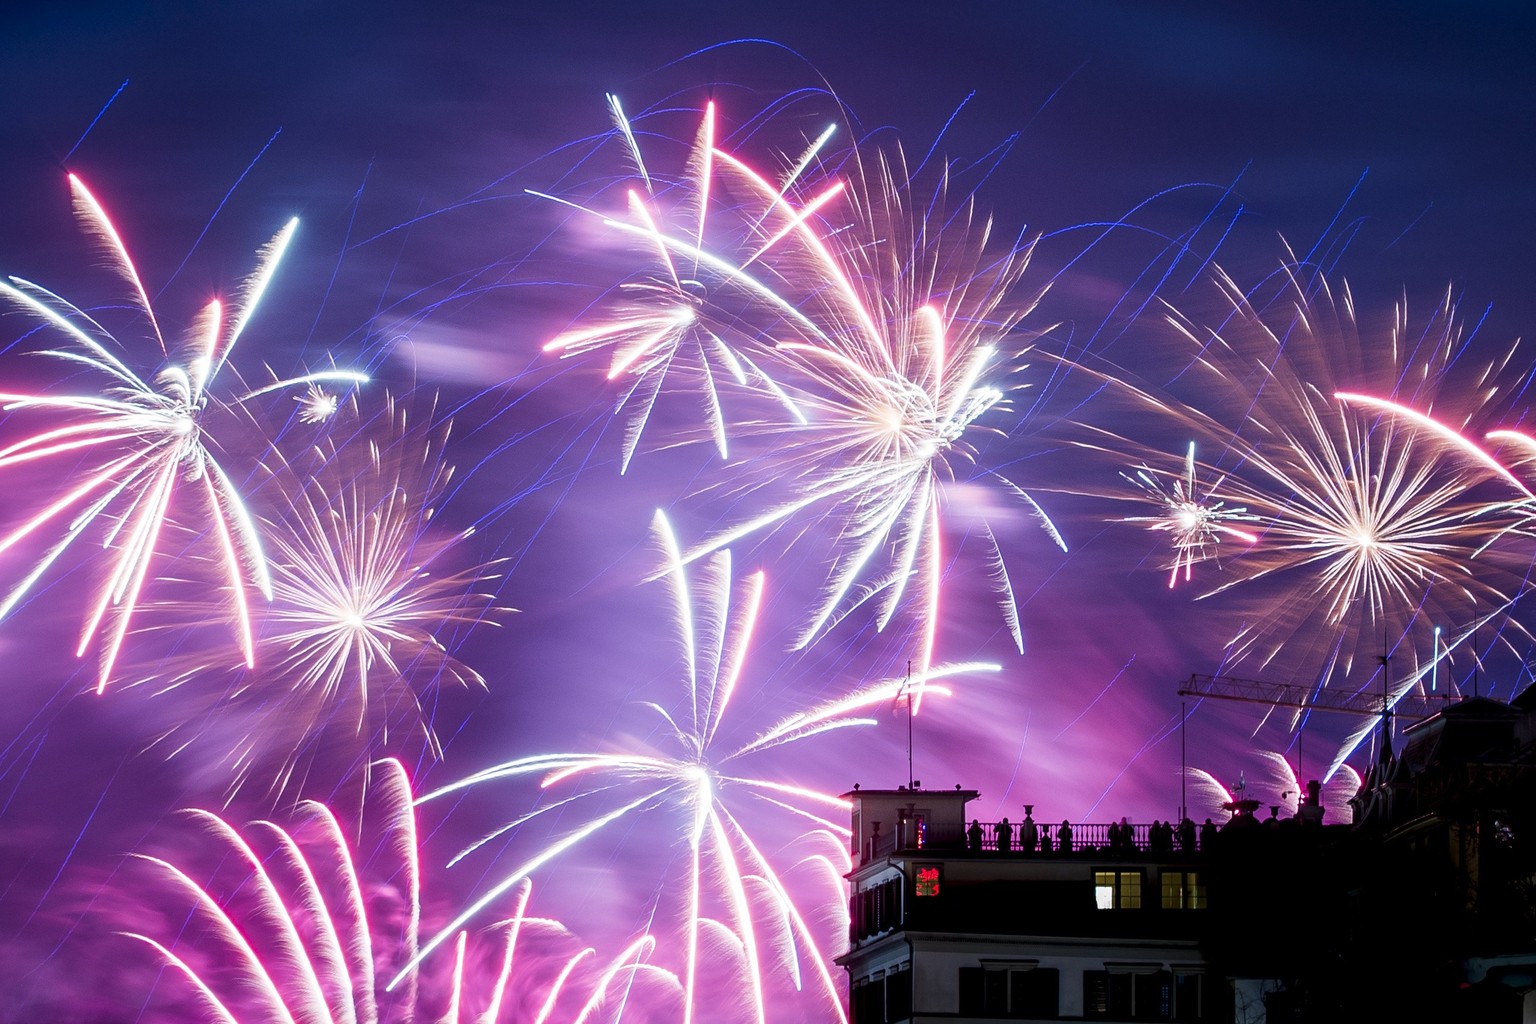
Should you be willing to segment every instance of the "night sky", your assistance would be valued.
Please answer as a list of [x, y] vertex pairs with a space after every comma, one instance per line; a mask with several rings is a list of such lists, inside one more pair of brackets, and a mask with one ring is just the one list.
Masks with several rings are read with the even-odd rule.
[[[631, 750], [657, 739], [638, 702], [678, 700], [675, 627], [650, 522], [656, 508], [674, 509], [682, 529], [708, 529], [731, 473], [700, 438], [689, 401], [664, 399], [628, 473], [618, 473], [623, 429], [602, 356], [559, 361], [539, 347], [595, 310], [630, 270], [584, 219], [527, 190], [613, 203], [628, 170], [603, 97], [615, 93], [643, 130], [642, 147], [675, 173], [705, 101], [716, 102], [728, 149], [769, 166], [832, 120], [844, 125], [833, 146], [900, 147], [927, 178], [949, 160], [952, 198], [973, 192], [1001, 244], [1038, 238], [1019, 294], [1047, 291], [1014, 338], [1153, 381], [1165, 367], [1164, 303], [1198, 322], [1214, 316], [1204, 275], [1219, 265], [1245, 286], [1257, 284], [1294, 252], [1351, 287], [1366, 343], [1397, 301], [1425, 315], [1450, 291], [1466, 323], [1468, 364], [1505, 352], [1536, 323], [1528, 245], [1535, 232], [1536, 26], [1519, 5], [974, 3], [608, 5], [577, 2], [432, 15], [408, 6], [105, 4], [12, 13], [0, 38], [0, 270], [38, 282], [118, 325], [125, 295], [72, 221], [66, 170], [82, 176], [114, 217], [164, 323], [186, 324], [209, 295], [234, 289], [260, 246], [293, 215], [303, 224], [231, 363], [250, 382], [336, 364], [372, 374], [357, 403], [375, 411], [389, 392], [419, 416], [454, 420], [445, 459], [457, 469], [430, 529], [476, 532], [453, 550], [460, 567], [494, 563], [492, 624], [445, 626], [439, 638], [487, 687], [426, 686], [424, 700], [444, 749], [437, 762], [410, 729], [329, 744], [288, 788], [232, 783], [221, 756], [244, 735], [283, 735], [257, 701], [220, 711], [236, 649], [216, 631], [166, 628], [130, 635], [114, 684], [97, 697], [95, 660], [72, 658], [91, 568], [84, 556], [65, 561], [0, 627], [0, 1020], [140, 1019], [146, 974], [124, 965], [148, 952], [113, 935], [141, 891], [123, 857], [187, 842], [180, 806], [226, 807], [231, 821], [282, 815], [299, 796], [346, 802], [360, 764], [386, 753], [403, 759], [421, 791], [515, 757], [556, 750]], [[1225, 671], [1224, 643], [1291, 584], [1270, 580], [1199, 601], [1200, 585], [1168, 590], [1160, 539], [1122, 517], [1138, 514], [1119, 475], [1143, 456], [1086, 458], [1071, 446], [1081, 422], [1127, 434], [1113, 401], [1064, 383], [1049, 358], [1028, 356], [1011, 413], [992, 420], [979, 460], [1023, 487], [1050, 512], [1070, 551], [1060, 552], [1022, 507], [1006, 506], [995, 524], [1018, 600], [1026, 651], [1013, 651], [975, 546], [960, 544], [948, 571], [937, 661], [998, 660], [1001, 672], [968, 676], [915, 720], [913, 774], [933, 788], [978, 788], [977, 816], [1084, 821], [1167, 818], [1179, 807], [1179, 684], [1192, 673]], [[817, 530], [805, 524], [736, 548], [736, 569], [767, 572], [767, 605], [731, 715], [743, 736], [797, 709], [902, 673], [915, 645], [905, 618], [877, 635], [870, 608], [857, 609], [806, 651], [787, 649], [826, 572]], [[643, 824], [539, 875], [539, 909], [604, 947], [635, 934], [668, 878], [668, 834]], [[422, 857], [434, 909], [454, 909], [571, 821], [539, 824], [448, 869], [462, 846], [532, 807], [538, 786], [526, 779], [424, 807]], [[1312, 720], [1298, 741], [1286, 716], [1207, 702], [1188, 721], [1189, 763], [1278, 803], [1259, 751], [1282, 751], [1316, 775], [1353, 722]], [[877, 726], [816, 738], [755, 770], [832, 793], [906, 782], [906, 718], [879, 710]], [[0, 319], [0, 388], [77, 391], [87, 377], [33, 353], [57, 341], [10, 311]], [[11, 474], [0, 508], [12, 525], [60, 485], [31, 467]], [[128, 682], [207, 652], [211, 683], [159, 695]], [[1508, 698], [1530, 678], [1515, 641], [1478, 673], [1480, 692]], [[145, 622], [186, 622], [187, 589], [170, 558]], [[1303, 637], [1268, 669], [1281, 682], [1314, 680], [1320, 638]], [[259, 428], [223, 444], [238, 479], [253, 482], [266, 439]], [[1177, 457], [1187, 440], [1171, 425], [1138, 441]], [[20, 579], [42, 547], [0, 556], [4, 580]], [[200, 737], [175, 755], [163, 737], [181, 727]], [[1508, 400], [1491, 426], [1518, 424], [1526, 410]], [[274, 435], [300, 436], [281, 397]], [[29, 429], [14, 413], [0, 427], [8, 440]], [[1339, 685], [1368, 685], [1370, 664]]]

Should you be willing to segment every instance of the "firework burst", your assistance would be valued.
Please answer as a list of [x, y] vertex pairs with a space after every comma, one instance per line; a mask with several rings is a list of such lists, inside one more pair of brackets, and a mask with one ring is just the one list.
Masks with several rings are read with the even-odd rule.
[[830, 520], [836, 540], [827, 585], [798, 642], [808, 644], [865, 601], [875, 601], [877, 628], [886, 628], [909, 597], [920, 609], [913, 617], [920, 635], [919, 672], [932, 665], [939, 621], [946, 517], [957, 509], [975, 517], [1000, 609], [1014, 643], [1022, 651], [1023, 639], [1010, 577], [981, 493], [991, 490], [1038, 521], [1062, 551], [1067, 545], [1040, 505], [1014, 482], [980, 464], [980, 436], [1006, 436], [1018, 418], [1008, 399], [1025, 350], [1009, 338], [1036, 300], [1012, 301], [1030, 256], [1027, 246], [991, 251], [991, 224], [976, 214], [972, 200], [951, 211], [943, 203], [947, 180], [931, 200], [916, 196], [900, 154], [853, 163], [845, 222], [832, 221], [811, 247], [821, 274], [823, 340], [781, 342], [782, 358], [796, 371], [781, 378], [803, 421], [765, 430], [762, 466], [777, 476], [755, 492], [765, 498], [763, 510], [691, 547], [685, 558], [692, 560], [763, 531], [779, 529], [813, 516]]
[[[1461, 626], [1507, 610], [1516, 578], [1487, 549], [1502, 529], [1496, 511], [1525, 492], [1523, 484], [1472, 440], [1473, 421], [1504, 399], [1498, 383], [1514, 350], [1479, 366], [1457, 366], [1463, 328], [1448, 294], [1424, 323], [1414, 324], [1401, 303], [1381, 336], [1364, 343], [1348, 288], [1333, 292], [1324, 281], [1286, 273], [1267, 302], [1244, 293], [1225, 275], [1217, 277], [1225, 315], [1220, 328], [1200, 329], [1180, 315], [1169, 318], [1200, 354], [1186, 381], [1208, 383], [1206, 401], [1183, 417], [1186, 425], [1198, 425], [1222, 452], [1224, 498], [1254, 516], [1257, 541], [1228, 562], [1228, 577], [1205, 594], [1244, 593], [1259, 601], [1254, 622], [1239, 629], [1230, 643], [1234, 654], [1266, 665], [1297, 636], [1320, 638], [1327, 648], [1319, 680], [1388, 644], [1418, 664], [1435, 625]], [[1292, 657], [1298, 670], [1310, 674], [1315, 669]]]
[[[1263, 787], [1265, 801], [1277, 803], [1282, 812], [1294, 816], [1297, 812], [1306, 788], [1296, 766], [1284, 754], [1274, 751], [1257, 751], [1262, 763], [1258, 781]], [[1352, 822], [1354, 816], [1347, 802], [1357, 794], [1362, 783], [1361, 775], [1349, 766], [1341, 764], [1331, 770], [1320, 791], [1325, 823], [1347, 824]]]
[[1250, 544], [1257, 542], [1257, 535], [1232, 524], [1257, 522], [1258, 518], [1242, 506], [1228, 507], [1225, 502], [1214, 497], [1221, 487], [1221, 480], [1203, 489], [1197, 483], [1195, 444], [1191, 442], [1187, 451], [1183, 475], [1167, 477], [1146, 466], [1139, 467], [1133, 475], [1120, 474], [1158, 508], [1158, 515], [1127, 517], [1122, 521], [1147, 524], [1148, 529], [1168, 536], [1173, 552], [1168, 585], [1172, 590], [1181, 575], [1187, 583], [1191, 579], [1194, 565], [1216, 557], [1216, 549], [1223, 535]]
[[[642, 305], [580, 325], [545, 346], [569, 355], [599, 347], [612, 351], [609, 376], [629, 375], [647, 395], [626, 440], [626, 464], [653, 400], [684, 339], [703, 339], [738, 379], [770, 394], [773, 415], [731, 425], [748, 451], [731, 465], [730, 483], [703, 490], [728, 497], [730, 524], [687, 548], [683, 560], [690, 563], [760, 534], [828, 522], [828, 582], [798, 641], [807, 645], [856, 608], [873, 599], [879, 629], [888, 626], [911, 594], [921, 637], [920, 673], [932, 665], [940, 606], [945, 508], [960, 505], [970, 512], [985, 503], [956, 485], [994, 489], [1038, 520], [1064, 551], [1065, 543], [1040, 506], [1009, 479], [978, 465], [978, 437], [988, 432], [1005, 437], [1018, 417], [1007, 401], [1025, 348], [1011, 337], [1039, 296], [1017, 297], [1031, 249], [1018, 243], [994, 249], [992, 227], [969, 198], [955, 207], [947, 201], [947, 171], [931, 196], [918, 195], [902, 155], [850, 153], [841, 171], [828, 171], [822, 153], [827, 133], [780, 175], [763, 172], [718, 144], [714, 111], [707, 109], [674, 208], [687, 214], [675, 229], [632, 191], [630, 219], [604, 223], [646, 243], [665, 271], [628, 294]], [[984, 519], [979, 530], [1002, 613], [1016, 646], [1024, 647], [1012, 586], [992, 525]], [[712, 376], [706, 372], [709, 430], [724, 455], [726, 427]], [[635, 149], [635, 164], [649, 194], [658, 188]], [[760, 353], [748, 367], [742, 352]], [[621, 136], [634, 139], [621, 118]]]
[[335, 415], [340, 405], [339, 397], [326, 391], [317, 384], [310, 384], [304, 395], [294, 397], [299, 406], [298, 418], [302, 423], [312, 424], [325, 422]]
[[[81, 657], [102, 631], [98, 693], [106, 685], [155, 560], [157, 546], [177, 498], [197, 508], [181, 512], [189, 521], [210, 523], [227, 590], [235, 602], [238, 639], [248, 665], [254, 663], [254, 645], [246, 596], [248, 584], [270, 600], [273, 586], [254, 522], [228, 474], [211, 451], [203, 424], [212, 389], [266, 289], [298, 223], [292, 220], [261, 252], [256, 270], [232, 305], [211, 299], [175, 354], [171, 355], [136, 268], [105, 211], [79, 179], [70, 175], [77, 215], [105, 250], [111, 267], [127, 282], [161, 356], [170, 359], [155, 375], [141, 375], [113, 351], [124, 347], [89, 314], [45, 288], [16, 277], [0, 283], [0, 294], [66, 338], [67, 346], [44, 353], [105, 379], [99, 393], [77, 396], [0, 393], [0, 407], [10, 413], [45, 413], [60, 422], [0, 447], [0, 470], [44, 459], [84, 466], [66, 490], [0, 539], [0, 553], [14, 548], [53, 522], [65, 522], [65, 534], [0, 601], [0, 618], [11, 612], [73, 543], [94, 528], [114, 554], [104, 582], [92, 602], [75, 654]], [[284, 387], [323, 381], [362, 382], [361, 373], [329, 371], [278, 382], [234, 399], [238, 403]]]
[[461, 858], [551, 812], [580, 809], [583, 823], [529, 856], [422, 947], [422, 959], [515, 884], [618, 822], [664, 817], [677, 859], [686, 864], [682, 896], [685, 1020], [699, 1019], [700, 977], [703, 970], [728, 970], [748, 985], [743, 1017], [758, 1022], [769, 1020], [770, 975], [782, 970], [798, 990], [806, 973], [825, 1014], [843, 1017], [841, 997], [830, 972], [828, 950], [802, 909], [787, 876], [748, 829], [746, 813], [758, 824], [767, 811], [797, 825], [816, 849], [800, 863], [814, 872], [823, 906], [841, 905], [841, 876], [847, 869], [846, 800], [764, 774], [747, 774], [749, 762], [770, 751], [837, 729], [872, 723], [859, 712], [890, 704], [914, 686], [944, 691], [935, 681], [962, 672], [997, 669], [997, 665], [952, 665], [912, 680], [890, 680], [785, 718], [741, 742], [728, 741], [727, 712], [742, 685], [746, 656], [766, 585], [761, 571], [733, 584], [729, 551], [701, 561], [689, 577], [664, 517], [657, 524], [669, 554], [682, 640], [686, 696], [679, 706], [646, 705], [659, 717], [666, 740], [661, 749], [631, 752], [561, 753], [521, 758], [489, 768], [422, 797], [425, 802], [501, 780], [538, 777], [543, 788], [569, 791], [553, 803], [506, 824], [463, 852]]
[[190, 911], [174, 934], [123, 933], [152, 949], [169, 971], [169, 986], [181, 987], [171, 1002], [211, 1020], [350, 1021], [359, 1024], [401, 1024], [429, 1020], [450, 1024], [493, 1024], [514, 1009], [533, 1008], [535, 1022], [603, 1020], [637, 990], [675, 999], [677, 979], [647, 962], [655, 943], [642, 937], [605, 964], [557, 922], [527, 914], [531, 886], [522, 886], [513, 899], [513, 915], [487, 929], [498, 950], [492, 957], [470, 957], [468, 932], [458, 932], [453, 968], [429, 977], [415, 968], [390, 992], [383, 983], [417, 952], [423, 915], [417, 826], [409, 781], [400, 763], [386, 760], [373, 764], [361, 819], [349, 829], [327, 805], [304, 801], [293, 826], [258, 820], [241, 830], [208, 811], [187, 812], [205, 830], [221, 862], [204, 883], [189, 868], [159, 856], [139, 855], [169, 903], [189, 903]]
[[[1288, 818], [1296, 815], [1305, 787], [1295, 765], [1283, 754], [1275, 751], [1257, 750], [1259, 764], [1253, 780], [1240, 771], [1238, 784], [1229, 788], [1208, 771], [1191, 766], [1184, 771], [1193, 791], [1190, 815], [1220, 821], [1231, 812], [1226, 806], [1245, 796], [1278, 807]], [[1321, 786], [1320, 795], [1325, 823], [1348, 824], [1353, 818], [1348, 802], [1361, 787], [1360, 774], [1347, 765], [1336, 763], [1330, 767], [1327, 781]]]
[[[334, 738], [388, 744], [392, 725], [422, 735], [434, 755], [440, 754], [421, 695], [443, 683], [484, 686], [483, 678], [448, 652], [449, 632], [494, 622], [503, 611], [481, 587], [497, 579], [494, 564], [464, 564], [464, 549], [474, 530], [442, 531], [434, 520], [454, 471], [442, 458], [452, 424], [433, 422], [430, 408], [417, 419], [387, 394], [382, 412], [363, 418], [354, 399], [328, 437], [288, 458], [280, 442], [263, 464], [267, 480], [253, 491], [253, 501], [272, 506], [258, 517], [270, 552], [273, 600], [256, 615], [259, 669], [244, 672], [197, 727], [212, 729], [234, 774], [231, 793], [259, 775], [275, 793], [291, 788], [298, 770]], [[152, 666], [143, 681], [157, 694], [188, 687], [205, 688], [221, 666], [194, 656]], [[232, 743], [219, 725], [246, 719], [242, 708], [252, 715]], [[169, 731], [165, 741], [178, 747], [187, 743], [186, 727]]]
[[307, 453], [301, 464], [283, 462], [271, 467], [274, 476], [295, 481], [299, 488], [282, 487], [291, 511], [265, 522], [272, 547], [274, 600], [266, 616], [263, 640], [282, 650], [273, 667], [298, 689], [315, 692], [320, 700], [330, 704], [347, 687], [357, 695], [358, 729], [362, 729], [370, 696], [380, 685], [449, 678], [461, 684], [484, 684], [480, 675], [451, 657], [438, 635], [453, 625], [475, 625], [504, 610], [492, 607], [492, 596], [474, 589], [497, 578], [487, 564], [453, 569], [454, 558], [474, 529], [436, 536], [431, 525], [454, 469], [442, 459], [450, 424], [420, 428], [408, 423], [407, 410], [388, 397], [384, 413], [342, 445], [330, 440]]
[[708, 105], [680, 175], [672, 180], [652, 173], [617, 97], [608, 97], [617, 137], [624, 141], [636, 178], [625, 191], [625, 211], [609, 216], [570, 202], [635, 248], [647, 263], [645, 270], [619, 287], [614, 299], [544, 345], [544, 350], [567, 358], [601, 350], [609, 354], [608, 380], [627, 382], [618, 406], [629, 413], [620, 469], [628, 468], [665, 384], [671, 379], [681, 388], [697, 388], [710, 435], [722, 458], [729, 453], [727, 425], [718, 384], [722, 380], [777, 392], [777, 387], [753, 356], [771, 355], [777, 340], [821, 334], [818, 326], [799, 310], [795, 280], [786, 276], [786, 264], [805, 259], [800, 230], [807, 219], [843, 189], [837, 182], [802, 200], [791, 190], [832, 132], [823, 133], [776, 186], [717, 146], [716, 107]]

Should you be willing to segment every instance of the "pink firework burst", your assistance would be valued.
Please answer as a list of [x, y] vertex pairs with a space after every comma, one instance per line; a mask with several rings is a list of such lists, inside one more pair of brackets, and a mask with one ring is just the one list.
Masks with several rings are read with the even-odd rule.
[[[70, 175], [77, 215], [103, 246], [111, 266], [127, 283], [164, 362], [154, 374], [139, 372], [116, 352], [126, 348], [88, 313], [45, 288], [15, 276], [0, 284], [0, 294], [64, 338], [65, 345], [44, 353], [102, 379], [100, 391], [82, 395], [0, 393], [0, 407], [9, 413], [44, 416], [47, 426], [0, 446], [0, 471], [44, 459], [72, 469], [61, 494], [45, 500], [0, 538], [0, 553], [12, 549], [52, 525], [62, 523], [65, 531], [0, 602], [0, 617], [10, 613], [77, 539], [94, 532], [112, 554], [80, 635], [78, 657], [100, 636], [99, 691], [105, 688], [154, 563], [164, 528], [175, 517], [206, 526], [236, 608], [237, 634], [248, 665], [255, 659], [247, 587], [270, 599], [272, 583], [255, 524], [231, 478], [211, 449], [203, 424], [215, 383], [260, 301], [298, 224], [291, 220], [260, 253], [257, 268], [232, 304], [212, 298], [179, 346], [168, 347], [136, 268], [104, 209], [79, 179]], [[367, 378], [349, 371], [329, 371], [281, 381], [235, 398], [236, 404], [287, 386], [330, 381], [357, 383]]]
[[[507, 780], [534, 779], [557, 799], [490, 832], [456, 861], [515, 831], [574, 813], [580, 823], [538, 846], [422, 947], [421, 960], [510, 889], [574, 849], [592, 845], [600, 835], [639, 826], [660, 831], [685, 877], [660, 888], [679, 894], [680, 906], [667, 911], [681, 921], [681, 936], [668, 947], [683, 949], [684, 1021], [722, 1019], [723, 1007], [704, 1008], [700, 977], [719, 971], [743, 984], [747, 997], [729, 1013], [758, 1023], [774, 1018], [772, 992], [788, 1000], [782, 984], [809, 989], [819, 1013], [841, 1020], [844, 1011], [830, 962], [845, 929], [841, 877], [848, 868], [846, 800], [787, 780], [762, 760], [771, 752], [843, 728], [873, 723], [861, 713], [889, 705], [913, 688], [947, 692], [938, 681], [959, 673], [998, 670], [996, 665], [952, 665], [906, 680], [888, 680], [789, 716], [737, 739], [728, 712], [744, 686], [747, 652], [767, 584], [761, 571], [735, 580], [728, 551], [686, 566], [664, 517], [657, 525], [668, 554], [683, 653], [684, 699], [674, 704], [647, 703], [661, 727], [661, 740], [645, 749], [544, 754], [510, 760], [424, 795], [424, 803]], [[786, 868], [756, 835], [772, 823], [775, 830], [801, 833], [786, 845], [807, 850], [798, 862]], [[839, 916], [830, 929], [818, 927], [806, 903]], [[791, 866], [814, 880], [809, 887], [792, 883]]]
[[454, 1024], [492, 1024], [504, 1020], [590, 1024], [610, 1020], [625, 1005], [642, 1021], [676, 1004], [677, 979], [648, 963], [655, 944], [644, 936], [605, 962], [557, 922], [528, 913], [531, 885], [514, 893], [511, 916], [476, 937], [473, 953], [468, 932], [457, 933], [454, 962], [431, 977], [410, 966], [396, 986], [384, 987], [389, 977], [416, 956], [423, 919], [418, 833], [409, 781], [398, 761], [373, 764], [360, 821], [347, 825], [325, 804], [306, 800], [291, 826], [260, 820], [240, 829], [209, 811], [188, 812], [207, 834], [214, 870], [202, 881], [176, 860], [141, 855], [167, 908], [188, 907], [180, 926], [124, 934], [150, 948], [169, 971], [161, 982], [172, 1013], [192, 1013], [228, 1024], [249, 1020], [400, 1024], [429, 1020]]

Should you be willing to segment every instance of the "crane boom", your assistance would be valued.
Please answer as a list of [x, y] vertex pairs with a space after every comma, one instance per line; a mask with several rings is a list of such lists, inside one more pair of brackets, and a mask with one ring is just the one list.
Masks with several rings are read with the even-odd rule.
[[[1346, 692], [1323, 689], [1315, 691], [1308, 687], [1202, 674], [1193, 674], [1178, 691], [1179, 695], [1254, 703], [1270, 706], [1377, 717], [1383, 713], [1383, 694], [1364, 691]], [[1416, 694], [1408, 693], [1392, 703], [1390, 710], [1397, 717], [1412, 720], [1426, 718], [1461, 698], [1451, 694]]]

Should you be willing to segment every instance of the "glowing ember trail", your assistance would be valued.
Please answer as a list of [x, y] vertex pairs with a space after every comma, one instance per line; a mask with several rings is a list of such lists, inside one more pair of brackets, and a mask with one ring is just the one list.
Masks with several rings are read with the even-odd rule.
[[1251, 545], [1259, 540], [1256, 534], [1231, 524], [1258, 522], [1245, 506], [1226, 507], [1226, 502], [1212, 499], [1221, 486], [1220, 480], [1202, 493], [1196, 479], [1195, 443], [1191, 442], [1187, 451], [1183, 475], [1167, 483], [1149, 467], [1142, 466], [1131, 476], [1120, 474], [1159, 507], [1160, 515], [1127, 517], [1122, 521], [1144, 523], [1155, 532], [1168, 534], [1173, 550], [1168, 586], [1175, 587], [1180, 576], [1187, 582], [1191, 579], [1194, 565], [1216, 557], [1216, 548], [1222, 536], [1230, 536]]
[[[270, 507], [258, 517], [270, 552], [273, 600], [255, 615], [261, 667], [227, 688], [210, 723], [207, 708], [168, 733], [161, 746], [178, 750], [204, 731], [234, 775], [230, 793], [252, 782], [278, 793], [288, 790], [315, 756], [337, 741], [389, 744], [393, 728], [421, 736], [433, 757], [442, 755], [421, 701], [431, 688], [445, 683], [484, 686], [482, 676], [455, 658], [444, 644], [450, 631], [495, 623], [503, 611], [482, 588], [498, 579], [494, 565], [464, 562], [473, 528], [452, 532], [437, 527], [437, 510], [454, 472], [443, 459], [451, 424], [432, 422], [428, 407], [417, 424], [405, 407], [386, 394], [381, 411], [363, 417], [354, 399], [321, 444], [287, 456], [280, 441], [262, 465], [268, 479], [253, 490], [253, 499]], [[225, 666], [204, 654], [157, 659], [135, 678], [161, 695], [182, 689], [206, 691]]]
[[[93, 600], [75, 654], [82, 656], [102, 629], [98, 693], [105, 688], [154, 563], [157, 546], [179, 496], [186, 505], [177, 515], [189, 522], [211, 524], [227, 590], [235, 604], [238, 640], [248, 666], [254, 663], [254, 644], [246, 592], [248, 584], [270, 600], [273, 585], [255, 525], [230, 477], [208, 447], [202, 425], [213, 385], [266, 289], [298, 224], [294, 219], [261, 251], [257, 268], [232, 306], [213, 298], [169, 362], [151, 377], [142, 376], [112, 351], [123, 346], [87, 313], [45, 288], [16, 277], [0, 283], [0, 294], [65, 337], [68, 346], [43, 353], [105, 378], [98, 394], [75, 396], [0, 393], [0, 410], [42, 414], [60, 422], [0, 447], [0, 471], [47, 458], [82, 466], [63, 493], [0, 538], [0, 553], [12, 549], [51, 524], [63, 520], [66, 532], [0, 602], [0, 618], [10, 614], [75, 541], [94, 529], [113, 553], [106, 577]], [[77, 177], [69, 176], [79, 217], [106, 245], [112, 266], [131, 286], [162, 355], [168, 350], [136, 269], [105, 211]], [[351, 371], [327, 371], [285, 380], [234, 399], [238, 403], [279, 388], [329, 381], [359, 383], [367, 378]]]
[[[491, 959], [467, 960], [468, 932], [458, 932], [452, 974], [428, 977], [413, 969], [387, 992], [380, 970], [415, 956], [422, 919], [418, 834], [409, 782], [401, 764], [388, 759], [373, 764], [363, 812], [372, 828], [363, 830], [361, 821], [346, 825], [324, 804], [306, 800], [293, 827], [258, 820], [242, 831], [206, 810], [188, 813], [205, 828], [222, 861], [209, 883], [199, 883], [186, 867], [157, 856], [142, 855], [167, 903], [191, 905], [175, 935], [123, 934], [150, 947], [175, 972], [165, 984], [187, 986], [182, 999], [210, 1019], [222, 1021], [324, 1021], [357, 1024], [402, 1024], [430, 1020], [446, 1024], [495, 1024], [517, 993], [519, 1003], [541, 1006], [536, 1022], [559, 1020], [582, 1024], [633, 999], [638, 1019], [650, 1019], [644, 1001], [660, 1013], [677, 999], [678, 979], [648, 962], [656, 944], [643, 936], [604, 964], [556, 921], [527, 914], [532, 887], [525, 883], [513, 897], [513, 915], [491, 927], [500, 951]], [[559, 970], [513, 969], [516, 963], [546, 965], [553, 959]], [[370, 836], [365, 846], [358, 839], [359, 829]], [[571, 1015], [553, 1016], [562, 1007]]]
[[[694, 565], [692, 575], [678, 558], [676, 542], [665, 519], [658, 515], [658, 530], [669, 557], [684, 653], [685, 696], [679, 706], [647, 705], [659, 718], [671, 749], [605, 753], [558, 753], [519, 758], [484, 770], [421, 797], [423, 803], [503, 780], [533, 777], [547, 790], [571, 790], [552, 803], [499, 827], [460, 854], [456, 861], [552, 812], [581, 811], [581, 824], [528, 855], [423, 946], [412, 967], [514, 886], [619, 822], [665, 823], [675, 845], [686, 850], [688, 876], [681, 885], [663, 888], [682, 893], [685, 1020], [701, 1020], [698, 978], [706, 960], [723, 957], [748, 979], [747, 1020], [769, 1020], [767, 1001], [775, 963], [799, 989], [801, 971], [808, 970], [827, 1014], [843, 1019], [844, 1010], [824, 942], [801, 907], [808, 895], [798, 893], [748, 829], [768, 811], [813, 830], [804, 838], [820, 848], [805, 859], [823, 866], [815, 906], [841, 906], [840, 877], [847, 869], [847, 803], [840, 798], [762, 775], [746, 774], [739, 764], [837, 729], [874, 723], [858, 713], [888, 705], [908, 688], [907, 680], [888, 680], [787, 717], [738, 744], [723, 739], [729, 706], [742, 685], [747, 651], [766, 585], [762, 572], [733, 582], [730, 554], [723, 551]], [[997, 665], [971, 664], [939, 668], [913, 680], [912, 685], [945, 694], [935, 681], [961, 673], [999, 670]], [[703, 939], [714, 930], [730, 937], [730, 943]]]
[[[911, 594], [921, 673], [931, 665], [941, 615], [946, 507], [959, 502], [953, 484], [982, 484], [1038, 520], [1062, 551], [1066, 544], [1039, 504], [1011, 480], [978, 465], [977, 433], [1009, 433], [1011, 377], [1026, 346], [1011, 337], [1040, 296], [1016, 297], [1031, 251], [1026, 244], [993, 249], [991, 223], [977, 214], [971, 199], [949, 205], [945, 173], [931, 198], [918, 194], [901, 155], [849, 153], [846, 173], [825, 170], [825, 132], [779, 181], [714, 142], [719, 134], [711, 105], [690, 151], [686, 175], [670, 190], [659, 186], [655, 166], [633, 156], [650, 198], [630, 191], [628, 218], [603, 217], [605, 227], [648, 244], [657, 269], [620, 289], [621, 300], [547, 343], [546, 350], [569, 356], [601, 348], [612, 352], [608, 377], [633, 379], [623, 405], [640, 398], [629, 424], [622, 461], [627, 465], [668, 375], [705, 385], [707, 428], [722, 457], [733, 432], [737, 453], [729, 486], [705, 487], [696, 500], [728, 499], [733, 523], [684, 548], [687, 563], [775, 531], [798, 532], [811, 518], [827, 520], [829, 579], [799, 638], [799, 646], [810, 644], [860, 605], [873, 600], [877, 628], [886, 629]], [[981, 530], [997, 598], [1016, 647], [1024, 647], [1010, 580], [990, 525]], [[758, 398], [762, 413], [728, 426], [712, 364]], [[634, 132], [615, 103], [621, 136], [633, 148]], [[676, 369], [685, 345], [695, 354], [690, 375]]]

